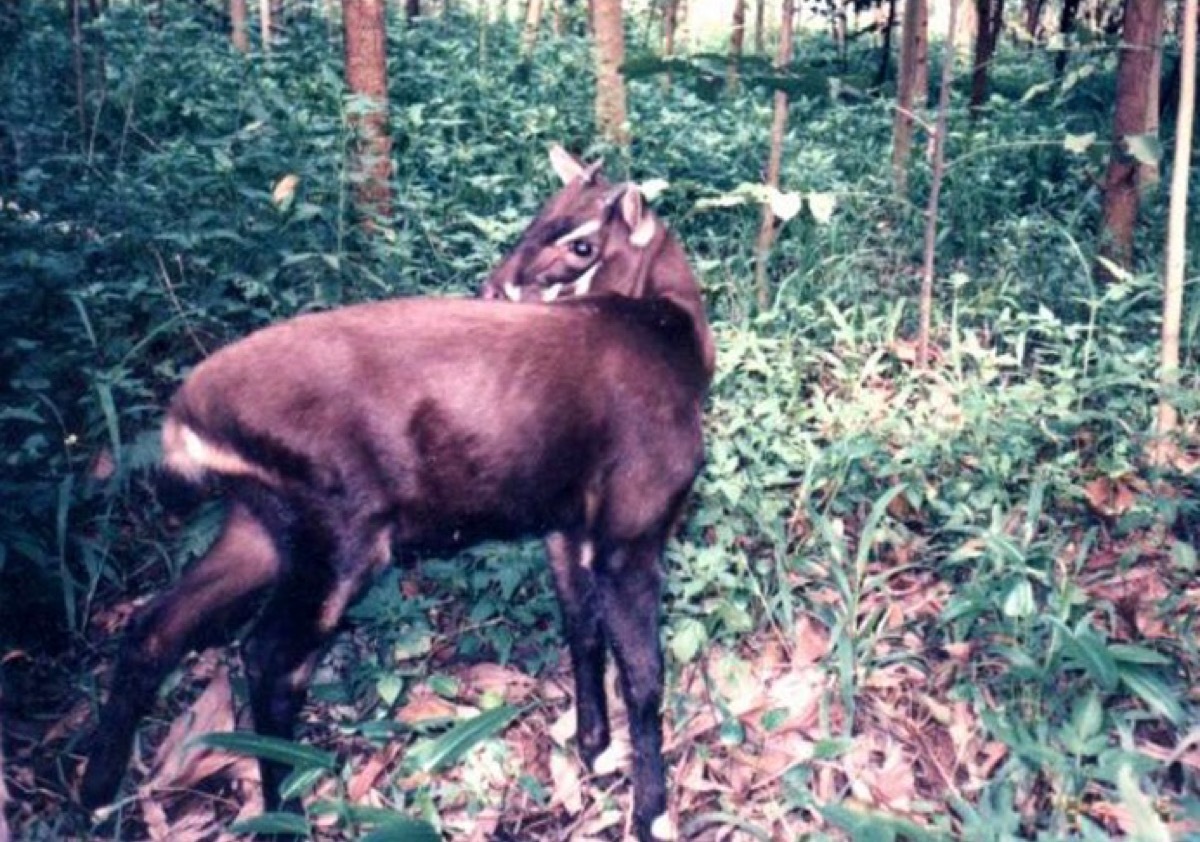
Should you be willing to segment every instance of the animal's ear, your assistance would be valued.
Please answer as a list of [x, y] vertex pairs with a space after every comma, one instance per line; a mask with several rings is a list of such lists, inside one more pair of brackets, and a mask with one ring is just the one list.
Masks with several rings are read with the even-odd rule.
[[637, 185], [630, 183], [623, 185], [623, 191], [620, 198], [620, 212], [623, 219], [630, 231], [630, 242], [634, 247], [641, 248], [648, 246], [657, 232], [658, 223], [655, 217], [646, 206], [643, 195]]
[[564, 185], [569, 184], [579, 178], [585, 183], [591, 183], [594, 178], [601, 168], [602, 162], [598, 161], [586, 166], [559, 145], [554, 144], [549, 151], [550, 164]]

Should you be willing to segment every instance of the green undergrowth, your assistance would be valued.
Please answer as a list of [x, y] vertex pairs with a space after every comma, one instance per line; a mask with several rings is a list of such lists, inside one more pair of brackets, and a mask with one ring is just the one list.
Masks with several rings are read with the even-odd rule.
[[[824, 723], [828, 740], [853, 736], [876, 672], [900, 662], [932, 676], [954, 651], [972, 654], [940, 701], [965, 702], [1006, 755], [989, 778], [917, 805], [932, 825], [974, 838], [1099, 838], [1105, 827], [1086, 808], [1099, 800], [1125, 805], [1152, 837], [1163, 821], [1197, 820], [1195, 765], [1138, 751], [1147, 741], [1172, 748], [1195, 728], [1197, 480], [1174, 470], [1149, 471], [1141, 459], [1155, 404], [1163, 195], [1148, 200], [1136, 273], [1103, 287], [1090, 273], [1111, 88], [1111, 57], [1099, 52], [1061, 85], [1022, 53], [1003, 54], [994, 69], [997, 93], [975, 123], [955, 101], [939, 230], [934, 364], [917, 373], [913, 346], [927, 163], [913, 163], [911, 203], [891, 192], [889, 100], [865, 92], [873, 55], [853, 53], [843, 75], [820, 39], [801, 49], [783, 171], [784, 189], [801, 193], [804, 210], [779, 229], [769, 308], [754, 305], [752, 249], [760, 212], [754, 194], [769, 140], [771, 79], [757, 79], [735, 97], [715, 95], [713, 60], [698, 58], [665, 89], [653, 63], [635, 58], [629, 155], [593, 144], [589, 43], [574, 36], [544, 41], [531, 68], [519, 67], [515, 31], [459, 17], [389, 31], [395, 210], [385, 236], [364, 239], [350, 214], [339, 30], [318, 15], [292, 22], [271, 57], [235, 55], [222, 36], [177, 9], [154, 31], [139, 10], [117, 4], [86, 32], [87, 110], [82, 126], [75, 108], [70, 43], [55, 10], [33, 6], [0, 67], [0, 336], [0, 427], [5, 441], [0, 520], [0, 642], [24, 655], [5, 664], [6, 701], [20, 720], [97, 693], [96, 657], [110, 658], [111, 616], [134, 595], [158, 590], [207, 547], [220, 517], [213, 507], [181, 530], [165, 520], [147, 484], [163, 404], [193, 363], [225, 342], [294, 313], [387, 296], [470, 293], [554, 187], [544, 151], [552, 141], [607, 158], [609, 177], [668, 182], [655, 206], [683, 239], [705, 284], [720, 352], [708, 413], [708, 462], [681, 533], [669, 550], [665, 631], [672, 681], [714, 646], [748, 657], [764, 639], [788, 639], [805, 617], [826, 628], [842, 724]], [[500, 661], [540, 675], [559, 664], [554, 606], [537, 547], [489, 546], [388, 576], [355, 610], [357, 657], [317, 692], [320, 702], [350, 707], [369, 732], [447, 659]], [[1153, 608], [1123, 602], [1102, 582], [1151, 569], [1166, 590]], [[899, 577], [916, 577], [939, 596], [935, 610], [894, 617]], [[1183, 336], [1184, 371], [1198, 370], [1200, 301], [1190, 282]], [[854, 837], [890, 838], [886, 819], [829, 812], [825, 820]], [[444, 791], [430, 782], [405, 804], [435, 822]], [[67, 761], [37, 767], [48, 789], [64, 792], [72, 773]], [[784, 789], [782, 810], [819, 814], [805, 787]], [[63, 826], [58, 804], [27, 824], [32, 839]], [[1187, 418], [1200, 409], [1192, 380], [1176, 399]], [[1133, 495], [1105, 508], [1096, 488], [1133, 488]], [[294, 193], [273, 193], [287, 175], [299, 177]], [[485, 743], [505, 719], [473, 735]]]

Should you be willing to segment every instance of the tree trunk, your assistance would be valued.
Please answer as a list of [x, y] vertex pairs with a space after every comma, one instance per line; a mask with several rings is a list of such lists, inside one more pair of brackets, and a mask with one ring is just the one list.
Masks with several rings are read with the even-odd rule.
[[260, 32], [261, 48], [265, 54], [269, 54], [271, 50], [272, 31], [271, 14], [271, 0], [259, 0]]
[[875, 87], [881, 87], [886, 83], [890, 66], [890, 56], [892, 36], [895, 23], [897, 0], [886, 0], [887, 5], [886, 20], [883, 28], [880, 60], [875, 79]]
[[952, 39], [958, 56], [962, 57], [965, 62], [971, 62], [979, 30], [979, 16], [977, 12], [977, 2], [969, 2], [964, 5], [960, 5], [956, 19], [956, 27]]
[[355, 203], [367, 231], [377, 230], [378, 221], [391, 216], [390, 176], [391, 172], [391, 141], [388, 130], [388, 114], [386, 60], [386, 0], [343, 0], [346, 81], [350, 94], [360, 98], [364, 105], [353, 104], [348, 112], [348, 122], [353, 135], [349, 170], [355, 191]]
[[594, 13], [596, 67], [597, 71], [596, 96], [596, 114], [598, 131], [608, 140], [622, 146], [627, 146], [629, 142], [625, 84], [621, 69], [624, 59], [624, 37], [621, 0], [592, 0]]
[[85, 151], [88, 143], [88, 124], [84, 51], [83, 44], [82, 15], [80, 0], [70, 0], [72, 57], [75, 80], [75, 93], [80, 145]]
[[913, 101], [923, 106], [928, 103], [930, 94], [929, 77], [929, 61], [928, 57], [929, 43], [928, 37], [929, 23], [929, 0], [917, 0], [916, 5], [917, 20], [915, 24], [914, 45], [915, 50], [913, 87], [915, 93]]
[[760, 56], [765, 54], [765, 0], [755, 0], [755, 53]]
[[727, 79], [727, 85], [730, 92], [735, 92], [739, 85], [739, 69], [744, 47], [745, 23], [745, 6], [746, 0], [734, 0], [732, 25], [729, 49], [729, 55]]
[[[1139, 204], [1138, 168], [1127, 147], [1128, 139], [1145, 133], [1149, 79], [1154, 60], [1155, 25], [1161, 20], [1159, 7], [1163, 0], [1125, 0], [1124, 31], [1118, 60], [1113, 141], [1105, 184], [1100, 253], [1119, 266], [1128, 268], [1132, 266], [1134, 232]], [[1099, 276], [1106, 279], [1110, 274], [1101, 266]]]
[[[663, 58], [669, 60], [675, 56], [676, 24], [677, 0], [664, 0], [663, 9], [663, 43], [662, 50]], [[671, 72], [669, 70], [663, 74], [663, 86], [664, 90], [669, 88], [672, 80]]]
[[1080, 0], [1064, 0], [1060, 15], [1059, 30], [1063, 43], [1055, 57], [1055, 77], [1061, 77], [1065, 71], [1070, 55], [1069, 37], [1075, 28], [1076, 21]]
[[1164, 281], [1164, 313], [1161, 331], [1162, 343], [1160, 383], [1164, 391], [1158, 408], [1157, 433], [1161, 438], [1173, 431], [1178, 423], [1177, 411], [1171, 402], [1169, 392], [1178, 386], [1180, 328], [1181, 330], [1186, 243], [1187, 205], [1195, 105], [1198, 13], [1196, 0], [1182, 0], [1180, 91], [1169, 210]]
[[847, 0], [833, 0], [833, 6], [831, 18], [831, 36], [835, 46], [835, 50], [841, 69], [846, 70], [847, 54], [847, 19], [846, 10]]
[[526, 15], [521, 44], [521, 57], [526, 62], [531, 61], [536, 44], [541, 22], [543, 4], [542, 0], [528, 0]]
[[238, 52], [245, 54], [249, 52], [249, 41], [247, 27], [247, 7], [246, 0], [230, 0], [231, 39], [234, 47]]
[[[1160, 119], [1160, 98], [1162, 74], [1163, 40], [1163, 31], [1165, 20], [1165, 3], [1160, 0], [1157, 4], [1157, 20], [1152, 24], [1153, 38], [1153, 54], [1147, 87], [1147, 96], [1144, 134], [1159, 137]], [[1144, 190], [1157, 185], [1160, 179], [1159, 162], [1157, 160], [1139, 164], [1138, 180], [1140, 189]]]
[[933, 165], [930, 194], [926, 214], [922, 284], [919, 303], [919, 323], [917, 361], [917, 368], [923, 370], [928, 367], [934, 277], [935, 273], [936, 241], [940, 191], [944, 173], [945, 148], [955, 52], [952, 42], [960, 0], [950, 0], [948, 35], [944, 51], [941, 81], [939, 95], [937, 124], [933, 140]]
[[923, 70], [921, 66], [927, 58], [927, 16], [925, 10], [925, 0], [905, 0], [905, 9], [902, 33], [896, 107], [893, 124], [892, 166], [894, 187], [898, 195], [905, 196], [907, 191], [907, 168], [912, 145], [913, 115], [918, 95], [924, 96], [924, 89], [918, 87], [920, 81], [927, 78], [927, 69]]
[[[760, 227], [755, 250], [755, 277], [757, 302], [760, 310], [764, 310], [770, 305], [770, 291], [767, 266], [775, 231], [775, 216], [770, 202], [764, 202]], [[769, 190], [778, 190], [785, 132], [787, 123], [788, 95], [784, 90], [776, 90], [774, 97], [774, 111], [766, 183]], [[774, 65], [776, 69], [782, 71], [791, 64], [792, 54], [794, 15], [794, 0], [782, 0], [781, 32]]]
[[1029, 46], [1031, 47], [1040, 41], [1041, 18], [1045, 0], [1025, 0], [1025, 26], [1029, 39]]
[[976, 117], [987, 97], [990, 64], [993, 59], [1003, 21], [1003, 0], [974, 0], [977, 13], [977, 29], [970, 103], [969, 107], [972, 118]]

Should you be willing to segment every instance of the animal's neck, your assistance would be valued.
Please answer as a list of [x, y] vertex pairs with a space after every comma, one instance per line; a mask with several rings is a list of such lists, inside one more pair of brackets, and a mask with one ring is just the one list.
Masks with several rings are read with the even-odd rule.
[[715, 346], [699, 285], [692, 271], [680, 242], [670, 231], [663, 229], [654, 242], [649, 245], [638, 269], [637, 286], [646, 297], [662, 299], [671, 303], [687, 314], [692, 323], [697, 349], [701, 357], [706, 375], [710, 381], [715, 369]]

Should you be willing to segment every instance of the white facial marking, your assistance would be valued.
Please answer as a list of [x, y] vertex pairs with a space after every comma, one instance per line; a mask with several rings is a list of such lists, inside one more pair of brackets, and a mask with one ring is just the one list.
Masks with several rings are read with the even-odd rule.
[[616, 748], [615, 744], [610, 744], [601, 754], [596, 757], [592, 765], [592, 772], [597, 775], [607, 775], [612, 774], [619, 770], [622, 761], [621, 752]]
[[513, 302], [519, 302], [521, 299], [521, 289], [515, 284], [510, 282], [504, 285], [503, 290], [506, 297]]
[[575, 281], [573, 292], [574, 296], [582, 296], [587, 294], [590, 290], [591, 284], [595, 275], [602, 264], [601, 261], [597, 261], [594, 265]]
[[559, 246], [564, 245], [589, 236], [599, 231], [603, 224], [601, 220], [589, 220], [556, 240], [554, 245]]
[[559, 284], [555, 284], [544, 291], [542, 295], [542, 300], [548, 303], [556, 300], [562, 290], [562, 285], [560, 282]]
[[591, 569], [595, 555], [594, 544], [590, 541], [585, 540], [581, 545], [580, 552], [580, 566], [584, 569]]
[[666, 812], [655, 819], [651, 827], [651, 833], [654, 838], [668, 842], [678, 839], [678, 833], [674, 824]]

